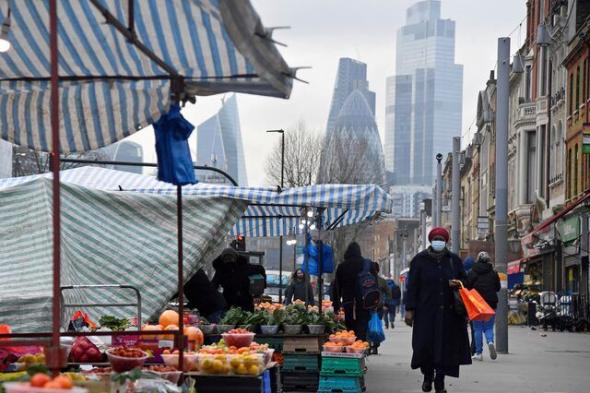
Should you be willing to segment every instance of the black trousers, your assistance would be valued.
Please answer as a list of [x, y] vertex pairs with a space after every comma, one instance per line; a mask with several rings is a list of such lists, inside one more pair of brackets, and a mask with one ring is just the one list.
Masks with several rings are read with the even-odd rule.
[[424, 376], [432, 381], [439, 381], [443, 382], [445, 377], [445, 375], [443, 371], [436, 370], [432, 368], [421, 367], [421, 371]]

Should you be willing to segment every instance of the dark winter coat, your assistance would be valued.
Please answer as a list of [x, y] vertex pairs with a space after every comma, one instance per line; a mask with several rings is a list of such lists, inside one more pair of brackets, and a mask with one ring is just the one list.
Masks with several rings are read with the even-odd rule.
[[223, 254], [230, 254], [236, 252], [226, 249], [222, 254], [222, 256], [214, 261], [213, 265], [216, 271], [212, 281], [213, 286], [217, 289], [220, 285], [223, 289], [223, 295], [227, 303], [228, 307], [238, 307], [247, 311], [254, 311], [254, 306], [253, 298], [250, 294], [250, 286], [248, 264], [242, 260], [238, 259], [237, 256], [234, 260], [230, 261], [223, 260]]
[[466, 282], [467, 277], [460, 258], [446, 250], [441, 253], [436, 253], [429, 249], [416, 255], [411, 262], [405, 299], [406, 310], [414, 310], [414, 318], [412, 342], [413, 352], [411, 367], [415, 368], [437, 369], [452, 377], [459, 377], [459, 365], [471, 364], [471, 356], [467, 331], [467, 322], [465, 317], [457, 314], [454, 309], [453, 290], [449, 285], [449, 280], [456, 279]]
[[308, 304], [313, 306], [315, 304], [313, 290], [310, 284], [305, 282], [305, 279], [300, 279], [294, 278], [286, 289], [285, 294], [285, 304], [291, 304], [294, 300], [306, 301], [306, 286], [307, 288]]
[[332, 299], [335, 309], [339, 309], [344, 304], [352, 304], [357, 296], [357, 278], [363, 268], [365, 260], [360, 256], [356, 256], [344, 260], [343, 262], [338, 265], [335, 275], [335, 281], [333, 287], [333, 292]]
[[475, 289], [493, 309], [497, 309], [498, 299], [497, 292], [500, 291], [501, 286], [499, 276], [490, 263], [482, 262], [476, 262], [468, 274], [467, 287], [471, 289]]
[[184, 293], [189, 304], [189, 308], [197, 308], [201, 315], [207, 317], [216, 312], [225, 310], [227, 308], [227, 304], [223, 296], [212, 284], [206, 274], [202, 269], [199, 269], [187, 282], [184, 287]]

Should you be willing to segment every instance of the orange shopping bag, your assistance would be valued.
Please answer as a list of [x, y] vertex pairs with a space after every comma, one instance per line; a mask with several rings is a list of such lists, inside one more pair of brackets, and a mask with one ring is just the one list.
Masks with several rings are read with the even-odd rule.
[[471, 321], [488, 321], [495, 315], [495, 311], [489, 306], [478, 292], [474, 289], [469, 290], [461, 286], [459, 293], [463, 302], [468, 315], [468, 319]]

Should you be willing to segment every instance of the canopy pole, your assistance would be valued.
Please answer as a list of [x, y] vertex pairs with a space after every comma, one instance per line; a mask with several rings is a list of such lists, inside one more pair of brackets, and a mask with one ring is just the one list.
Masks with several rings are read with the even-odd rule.
[[51, 86], [51, 100], [50, 104], [51, 116], [51, 144], [50, 163], [53, 176], [52, 183], [52, 197], [53, 215], [52, 219], [53, 233], [53, 287], [52, 310], [52, 334], [49, 348], [47, 348], [47, 362], [54, 375], [58, 374], [65, 360], [60, 347], [61, 306], [60, 297], [61, 272], [60, 257], [61, 249], [60, 194], [60, 158], [59, 117], [59, 86], [58, 63], [58, 39], [57, 16], [57, 0], [50, 0], [49, 5], [50, 56]]
[[182, 185], [177, 185], [177, 228], [178, 236], [177, 234], [178, 246], [178, 290], [179, 330], [177, 337], [178, 338], [179, 362], [179, 369], [184, 371], [184, 346], [185, 342], [184, 329], [184, 285], [183, 262], [183, 212], [182, 189]]
[[323, 241], [321, 240], [321, 236], [323, 212], [324, 211], [321, 207], [318, 210], [317, 222], [318, 238], [318, 248], [319, 252], [318, 265], [318, 304], [319, 312], [321, 315], [322, 311], [323, 289]]

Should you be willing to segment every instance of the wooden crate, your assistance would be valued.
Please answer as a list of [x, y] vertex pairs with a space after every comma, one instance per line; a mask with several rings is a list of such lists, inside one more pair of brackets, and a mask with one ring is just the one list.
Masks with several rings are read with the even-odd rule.
[[320, 354], [320, 348], [319, 339], [316, 337], [293, 337], [291, 338], [285, 338], [283, 345], [283, 353], [295, 353], [299, 354], [303, 353], [312, 354]]

